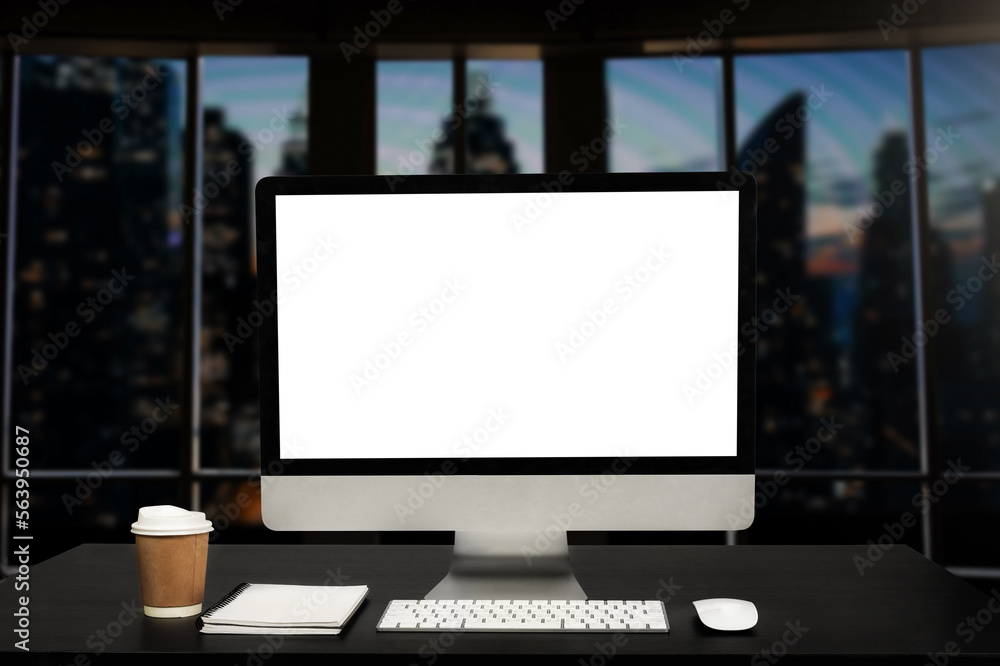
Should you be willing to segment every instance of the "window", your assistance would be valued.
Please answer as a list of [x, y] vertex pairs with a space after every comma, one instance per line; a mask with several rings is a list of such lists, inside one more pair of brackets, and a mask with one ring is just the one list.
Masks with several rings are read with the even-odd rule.
[[[202, 292], [200, 466], [228, 471], [259, 469], [260, 461], [257, 343], [257, 329], [269, 308], [258, 306], [253, 212], [253, 188], [261, 178], [274, 175], [305, 175], [307, 171], [308, 59], [300, 57], [211, 57], [203, 59], [204, 146], [203, 150], [204, 194], [210, 201], [203, 211]], [[199, 484], [202, 509], [214, 525], [213, 540], [238, 538], [229, 527], [257, 528], [261, 527], [259, 487], [246, 473]]]
[[21, 58], [13, 302], [11, 415], [14, 423], [32, 431], [31, 475], [63, 469], [65, 481], [49, 481], [51, 492], [32, 494], [35, 523], [78, 534], [102, 524], [126, 525], [135, 502], [177, 502], [177, 484], [139, 486], [119, 479], [136, 470], [177, 470], [180, 433], [178, 411], [181, 400], [182, 241], [184, 230], [180, 216], [185, 77], [184, 62], [152, 59], [27, 56]]
[[[737, 167], [754, 174], [758, 183], [758, 319], [740, 332], [757, 341], [757, 456], [759, 469], [859, 472], [917, 470], [921, 459], [916, 361], [902, 356], [900, 339], [913, 334], [916, 299], [913, 280], [912, 208], [905, 168], [911, 154], [906, 52], [889, 51], [753, 56], [736, 58]], [[796, 539], [826, 543], [837, 532], [849, 543], [879, 536], [882, 522], [907, 509], [920, 484], [830, 476], [822, 481], [761, 474], [757, 504], [760, 517], [748, 537], [755, 541], [781, 541], [780, 527], [789, 515], [824, 514], [823, 524], [804, 522]], [[920, 528], [907, 531], [906, 541], [920, 548]]]
[[209, 57], [203, 60], [204, 147], [203, 151], [204, 195], [208, 202], [203, 211], [201, 393], [201, 465], [210, 468], [253, 468], [259, 466], [259, 431], [256, 317], [262, 316], [257, 307], [255, 250], [252, 218], [254, 185], [262, 178], [273, 175], [305, 175], [308, 169], [306, 148], [308, 59], [304, 58]]
[[759, 321], [746, 330], [758, 343], [758, 465], [770, 468], [787, 467], [789, 450], [813, 437], [825, 417], [844, 425], [807, 463], [812, 469], [915, 469], [919, 460], [919, 451], [915, 362], [891, 363], [886, 354], [898, 351], [900, 337], [913, 334], [914, 297], [911, 230], [912, 210], [909, 197], [891, 194], [892, 182], [902, 179], [910, 151], [906, 53], [900, 51], [740, 57], [736, 59], [737, 166], [757, 175], [759, 199]]
[[996, 474], [1000, 469], [1000, 297], [997, 258], [1000, 247], [1000, 44], [927, 49], [923, 53], [926, 152], [914, 167], [926, 170], [929, 180], [928, 287], [928, 310], [923, 314], [938, 330], [928, 330], [926, 349], [936, 377], [936, 407], [942, 458], [969, 468], [969, 473], [987, 476], [964, 481], [942, 498], [946, 532], [944, 560], [947, 564], [996, 567], [995, 549], [986, 546], [989, 534], [995, 534], [1000, 506], [1000, 488]]
[[464, 109], [467, 115], [466, 122], [467, 173], [544, 173], [542, 93], [542, 62], [536, 61], [469, 60], [466, 65], [467, 77]]
[[609, 170], [618, 172], [723, 170], [723, 136], [721, 118], [721, 58], [705, 56], [680, 65], [672, 58], [608, 59], [605, 70], [609, 115], [628, 126], [616, 140], [609, 143]]
[[447, 131], [451, 124], [449, 114], [453, 112], [452, 91], [452, 65], [451, 61], [403, 62], [390, 61], [377, 63], [377, 119], [377, 173], [387, 175], [405, 175], [435, 173], [455, 173], [454, 149], [447, 142]]
[[[86, 468], [131, 438], [118, 430], [121, 422], [141, 422], [157, 405], [156, 401], [179, 396], [177, 343], [179, 327], [182, 228], [176, 210], [179, 202], [184, 78], [184, 64], [170, 61], [30, 56], [22, 59], [16, 263], [14, 354], [19, 386], [14, 393], [14, 413], [24, 427], [39, 426], [46, 439], [36, 448], [33, 463], [46, 468]], [[158, 425], [153, 443], [140, 442], [123, 463], [122, 467], [176, 467], [177, 420], [169, 419]], [[66, 418], [52, 408], [73, 404], [74, 418]]]
[[[990, 540], [1000, 514], [1000, 280], [993, 279], [1000, 232], [1000, 44], [984, 44], [920, 49], [700, 56], [678, 67], [673, 58], [612, 56], [604, 64], [606, 103], [593, 106], [628, 125], [608, 149], [612, 171], [743, 169], [759, 182], [759, 313], [740, 330], [758, 344], [758, 519], [745, 537], [749, 542], [866, 542], [915, 506], [917, 493], [935, 488], [951, 461], [967, 468], [965, 475], [901, 540], [950, 565], [997, 577], [997, 551]], [[185, 154], [186, 118], [196, 116], [186, 96], [190, 60], [26, 55], [20, 57], [13, 263], [10, 398], [11, 422], [32, 431], [32, 517], [63, 539], [39, 544], [41, 558], [85, 539], [119, 541], [140, 505], [170, 503], [203, 507], [227, 542], [257, 536], [229, 525], [260, 528], [256, 340], [256, 298], [252, 188], [265, 175], [306, 173], [309, 57], [201, 57], [204, 140], [200, 155]], [[554, 94], [539, 60], [379, 60], [375, 66], [376, 101], [374, 146], [378, 174], [543, 171], [545, 93]], [[200, 270], [200, 420], [187, 432], [176, 407], [191, 399], [184, 378], [191, 357], [184, 284]], [[198, 158], [205, 175], [194, 196], [204, 204], [201, 266], [188, 263], [184, 176]], [[914, 251], [922, 253], [923, 326], [918, 325]], [[735, 97], [723, 95], [724, 73], [732, 71]], [[927, 354], [926, 377], [918, 373], [918, 347]], [[735, 136], [727, 136], [722, 118], [735, 118]], [[737, 146], [734, 164], [725, 159], [724, 145]], [[926, 172], [927, 193], [910, 175]], [[920, 412], [924, 385], [933, 401]], [[914, 110], [925, 126], [910, 127]]]

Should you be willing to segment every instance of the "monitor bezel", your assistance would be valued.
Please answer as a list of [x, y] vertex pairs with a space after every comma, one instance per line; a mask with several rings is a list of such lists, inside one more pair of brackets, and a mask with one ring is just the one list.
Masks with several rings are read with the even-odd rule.
[[[751, 175], [729, 172], [592, 174], [563, 172], [559, 174], [368, 176], [282, 176], [262, 178], [255, 187], [258, 300], [271, 299], [277, 290], [276, 246], [276, 197], [286, 195], [353, 195], [392, 194], [402, 196], [434, 193], [519, 192], [533, 194], [556, 191], [570, 192], [701, 191], [739, 193], [738, 250], [738, 328], [756, 316], [756, 183]], [[261, 459], [262, 475], [319, 476], [401, 476], [420, 475], [447, 468], [460, 474], [483, 475], [505, 475], [600, 474], [622, 469], [620, 457], [508, 458], [415, 458], [369, 459], [363, 458], [281, 459], [280, 454], [278, 366], [278, 320], [280, 305], [274, 300], [274, 313], [259, 326], [260, 422]], [[755, 340], [736, 331], [741, 348], [737, 361], [737, 452], [735, 456], [661, 456], [630, 459], [624, 474], [751, 474], [755, 473]], [[743, 184], [735, 188], [732, 183], [739, 180]]]

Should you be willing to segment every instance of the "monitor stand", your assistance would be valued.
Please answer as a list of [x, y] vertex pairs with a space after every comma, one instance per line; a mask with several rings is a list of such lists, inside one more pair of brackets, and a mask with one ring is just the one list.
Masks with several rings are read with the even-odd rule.
[[544, 540], [548, 545], [543, 549], [538, 548], [540, 536], [537, 532], [456, 532], [451, 565], [448, 574], [426, 595], [424, 599], [471, 600], [485, 599], [562, 600], [584, 600], [588, 598], [572, 573], [566, 532], [562, 531], [553, 540], [546, 534]]

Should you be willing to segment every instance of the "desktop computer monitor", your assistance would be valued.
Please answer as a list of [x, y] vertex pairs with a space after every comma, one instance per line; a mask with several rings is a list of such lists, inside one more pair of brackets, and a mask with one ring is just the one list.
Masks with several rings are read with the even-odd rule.
[[252, 325], [259, 327], [263, 521], [274, 530], [453, 530], [456, 534], [451, 571], [427, 599], [586, 599], [571, 571], [565, 532], [572, 530], [735, 530], [750, 526], [754, 494], [754, 345], [738, 331], [755, 317], [756, 185], [750, 176], [734, 189], [728, 174], [563, 174], [527, 175], [280, 177], [262, 179], [256, 187], [259, 296]]

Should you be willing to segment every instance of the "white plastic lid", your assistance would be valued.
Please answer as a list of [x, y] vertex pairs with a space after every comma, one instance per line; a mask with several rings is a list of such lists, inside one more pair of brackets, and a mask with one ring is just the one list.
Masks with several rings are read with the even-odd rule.
[[213, 531], [212, 523], [207, 520], [203, 512], [188, 511], [179, 507], [168, 505], [158, 505], [140, 508], [138, 520], [131, 525], [131, 533], [147, 536], [167, 536], [197, 534]]

